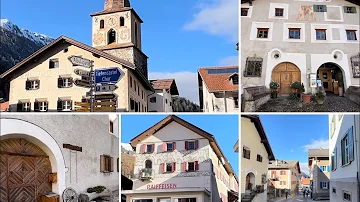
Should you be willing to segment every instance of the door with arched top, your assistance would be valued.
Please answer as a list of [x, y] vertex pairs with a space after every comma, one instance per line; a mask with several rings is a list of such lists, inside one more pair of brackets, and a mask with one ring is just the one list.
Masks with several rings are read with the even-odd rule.
[[24, 139], [7, 139], [0, 142], [0, 201], [17, 202], [40, 202], [41, 196], [47, 194], [52, 191], [52, 185], [49, 181], [49, 174], [52, 172], [50, 160], [46, 153], [34, 144]]
[[290, 86], [293, 82], [297, 81], [301, 82], [301, 74], [300, 70], [297, 66], [293, 64], [288, 62], [284, 62], [277, 65], [272, 72], [272, 80], [277, 82], [281, 85], [280, 86], [278, 90], [278, 93], [284, 95], [293, 93], [293, 91]]

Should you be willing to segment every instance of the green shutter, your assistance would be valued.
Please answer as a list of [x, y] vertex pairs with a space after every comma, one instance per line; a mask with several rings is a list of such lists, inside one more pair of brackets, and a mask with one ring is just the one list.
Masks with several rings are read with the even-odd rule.
[[337, 147], [335, 147], [334, 154], [334, 169], [337, 169]]
[[353, 132], [353, 128], [352, 126], [349, 130], [348, 134], [349, 148], [349, 159], [350, 163], [352, 161], [354, 161], [354, 143]]
[[356, 13], [356, 7], [352, 7], [352, 12], [355, 13]]
[[344, 13], [347, 13], [347, 6], [343, 6]]
[[322, 7], [324, 8], [323, 11], [326, 12], [327, 12], [327, 6], [325, 5]]
[[319, 11], [317, 9], [317, 5], [313, 5], [313, 8], [314, 12], [315, 12]]

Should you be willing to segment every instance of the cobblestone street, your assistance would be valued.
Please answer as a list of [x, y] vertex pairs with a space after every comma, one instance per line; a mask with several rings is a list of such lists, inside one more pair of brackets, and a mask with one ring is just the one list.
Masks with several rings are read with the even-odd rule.
[[320, 105], [313, 101], [307, 104], [301, 103], [297, 100], [291, 100], [286, 97], [279, 97], [275, 99], [271, 99], [257, 110], [257, 112], [360, 112], [360, 106], [353, 102], [343, 97], [336, 96], [332, 94], [328, 94], [325, 99], [324, 104]]
[[[284, 199], [272, 200], [267, 201], [269, 202], [315, 202], [315, 200], [313, 200], [309, 197], [304, 197], [301, 195], [297, 195], [295, 196], [291, 196], [287, 199], [283, 198]], [[317, 202], [330, 202], [330, 200], [320, 200]]]

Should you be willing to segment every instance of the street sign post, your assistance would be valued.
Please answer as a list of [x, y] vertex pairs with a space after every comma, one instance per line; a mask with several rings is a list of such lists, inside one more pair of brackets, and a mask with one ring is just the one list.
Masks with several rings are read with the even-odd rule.
[[113, 107], [97, 107], [95, 108], [95, 112], [110, 112], [115, 111], [116, 107], [115, 109], [115, 106], [111, 106]]
[[95, 92], [110, 92], [116, 90], [118, 87], [114, 84], [103, 84], [95, 87]]
[[74, 72], [76, 75], [87, 77], [90, 77], [90, 72], [88, 71], [83, 70], [79, 69], [75, 69]]
[[114, 93], [115, 94], [101, 94], [95, 95], [95, 99], [98, 100], [109, 100], [113, 99], [117, 97], [118, 96]]
[[116, 102], [95, 102], [94, 105], [97, 106], [107, 106], [112, 105], [112, 106], [116, 105]]
[[86, 102], [75, 102], [74, 104], [77, 106], [84, 107], [88, 107], [89, 108], [90, 107], [90, 103]]
[[95, 83], [108, 83], [106, 84], [112, 83], [116, 83], [124, 76], [124, 72], [122, 71], [118, 68], [111, 68], [107, 69], [101, 69], [95, 70]]
[[75, 111], [78, 112], [90, 112], [91, 111], [90, 108], [75, 108]]
[[75, 85], [81, 87], [87, 88], [91, 88], [91, 84], [90, 84], [91, 82], [89, 81], [77, 79], [75, 79], [74, 82]]
[[87, 68], [91, 68], [93, 65], [93, 63], [94, 61], [77, 56], [73, 55], [68, 58], [73, 65], [74, 66], [82, 66]]

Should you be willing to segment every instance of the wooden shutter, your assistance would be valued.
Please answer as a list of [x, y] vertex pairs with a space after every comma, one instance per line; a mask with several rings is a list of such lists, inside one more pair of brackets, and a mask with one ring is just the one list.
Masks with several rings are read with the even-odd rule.
[[195, 150], [197, 150], [199, 146], [199, 144], [198, 140], [195, 140]]
[[71, 99], [70, 102], [70, 110], [72, 110], [73, 101]]
[[176, 142], [173, 142], [173, 152], [176, 148]]
[[184, 162], [183, 165], [184, 170], [186, 173], [187, 169], [187, 162]]
[[109, 165], [110, 170], [108, 171], [113, 172], [114, 170], [114, 161], [113, 157], [110, 157], [110, 167]]
[[313, 5], [313, 8], [314, 12], [318, 12], [317, 7], [317, 5]]
[[106, 156], [102, 155], [100, 157], [100, 172], [105, 172], [105, 157]]
[[144, 144], [142, 144], [140, 149], [141, 151], [141, 153], [145, 153], [146, 151], [146, 145]]
[[47, 100], [46, 104], [47, 108], [46, 106], [46, 112], [48, 112], [49, 106], [49, 102]]
[[166, 143], [162, 143], [162, 150], [163, 152], [167, 151], [167, 144]]
[[195, 171], [199, 170], [199, 166], [198, 161], [195, 161]]
[[173, 162], [172, 170], [173, 172], [176, 171], [176, 162]]
[[31, 81], [29, 80], [27, 80], [25, 84], [25, 89], [28, 90], [31, 88]]
[[352, 7], [352, 11], [353, 13], [357, 13], [356, 8], [357, 7]]
[[185, 141], [185, 150], [188, 150], [188, 141]]
[[349, 162], [355, 161], [354, 160], [354, 144], [353, 131], [353, 127], [351, 127], [348, 132], [348, 136], [349, 148]]
[[58, 111], [62, 111], [62, 102], [63, 101], [59, 100], [57, 102], [57, 109]]
[[35, 101], [34, 104], [34, 111], [37, 112], [39, 111], [39, 102]]
[[40, 89], [40, 80], [36, 80], [38, 84], [37, 89]]
[[155, 144], [152, 144], [151, 152], [153, 153], [154, 152]]
[[22, 107], [23, 103], [19, 102], [18, 104], [17, 102], [17, 112], [21, 112], [22, 111]]
[[161, 168], [161, 172], [164, 173], [165, 171], [165, 164], [163, 163], [160, 164]]
[[69, 86], [72, 87], [73, 85], [73, 78], [69, 78]]
[[326, 12], [327, 12], [327, 6], [325, 5], [323, 5], [323, 11]]
[[63, 79], [62, 78], [58, 78], [58, 88], [62, 88], [63, 86]]
[[343, 6], [343, 9], [344, 13], [347, 13], [347, 6]]

